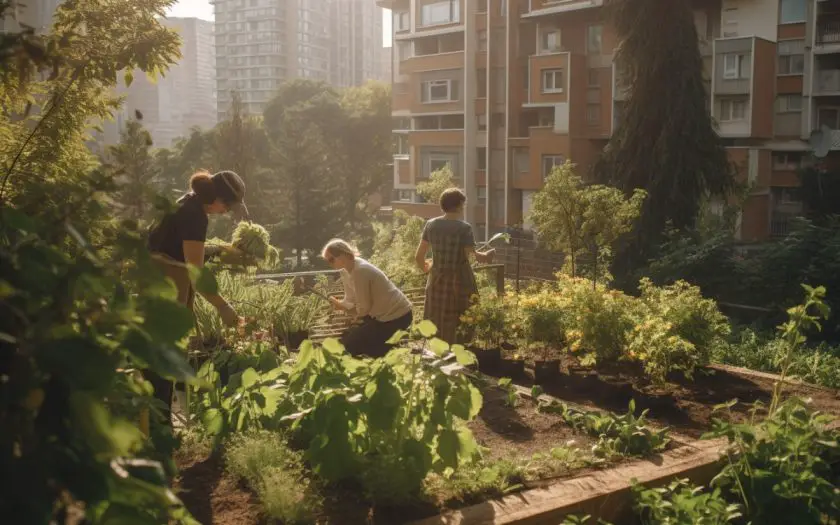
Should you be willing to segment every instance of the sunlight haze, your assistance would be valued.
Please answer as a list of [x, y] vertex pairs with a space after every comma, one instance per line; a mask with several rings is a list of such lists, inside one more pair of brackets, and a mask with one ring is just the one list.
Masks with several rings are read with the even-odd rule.
[[[213, 7], [208, 0], [179, 0], [168, 12], [169, 16], [178, 17], [195, 17], [201, 19], [210, 21], [214, 20]], [[383, 10], [383, 45], [387, 46], [391, 46], [391, 17], [387, 15], [391, 12], [387, 10]]]

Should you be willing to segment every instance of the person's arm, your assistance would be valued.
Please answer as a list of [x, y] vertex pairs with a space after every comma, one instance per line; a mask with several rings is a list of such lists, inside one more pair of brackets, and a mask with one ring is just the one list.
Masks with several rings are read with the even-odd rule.
[[415, 256], [415, 261], [416, 265], [422, 272], [427, 273], [430, 271], [432, 265], [432, 261], [425, 259], [429, 249], [429, 242], [425, 240], [421, 240], [417, 248]]
[[342, 270], [340, 275], [344, 291], [344, 297], [340, 300], [334, 297], [330, 297], [330, 302], [337, 308], [344, 311], [351, 312], [355, 309], [356, 301], [355, 287], [349, 272]]
[[423, 273], [427, 273], [431, 270], [432, 262], [426, 259], [430, 245], [427, 231], [429, 223], [427, 222], [422, 233], [421, 240], [417, 247], [415, 255], [415, 261], [416, 265]]
[[371, 311], [373, 298], [371, 292], [373, 274], [365, 269], [358, 269], [354, 274], [354, 279], [356, 298], [355, 308], [357, 317], [362, 318], [368, 315]]
[[[224, 298], [216, 294], [208, 294], [202, 293], [203, 297], [216, 308], [226, 325], [231, 326], [235, 326], [239, 323], [239, 318], [236, 312], [227, 302]], [[182, 242], [185, 262], [190, 265], [201, 268], [204, 264], [204, 241], [186, 240]]]
[[477, 251], [474, 246], [466, 246], [465, 249], [465, 255], [469, 261], [470, 256], [474, 256], [477, 262], [482, 263], [490, 263], [493, 261], [495, 253], [495, 249], [491, 249], [483, 251]]

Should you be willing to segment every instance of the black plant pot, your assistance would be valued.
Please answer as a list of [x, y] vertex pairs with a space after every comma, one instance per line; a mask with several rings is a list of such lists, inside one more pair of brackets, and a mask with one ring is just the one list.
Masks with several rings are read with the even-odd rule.
[[535, 383], [542, 385], [548, 385], [554, 383], [558, 378], [560, 374], [560, 359], [552, 359], [554, 360], [535, 361], [534, 371]]
[[501, 364], [501, 375], [506, 377], [515, 378], [520, 378], [524, 376], [525, 364], [524, 360], [502, 359]]
[[489, 349], [474, 349], [472, 350], [476, 355], [478, 362], [478, 367], [481, 372], [491, 375], [498, 373], [502, 362], [501, 352], [501, 348], [493, 348]]
[[298, 331], [287, 334], [286, 342], [288, 350], [297, 350], [305, 340], [309, 339], [310, 335], [310, 331]]

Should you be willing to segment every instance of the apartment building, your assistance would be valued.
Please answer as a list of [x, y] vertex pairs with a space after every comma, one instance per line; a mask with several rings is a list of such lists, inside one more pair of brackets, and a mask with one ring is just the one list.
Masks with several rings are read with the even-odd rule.
[[362, 85], [369, 80], [381, 80], [384, 76], [383, 64], [381, 59], [382, 53], [383, 17], [382, 9], [370, 0], [333, 0], [331, 11], [331, 23], [330, 38], [331, 50], [330, 83], [337, 87], [346, 87]]
[[22, 27], [29, 27], [34, 29], [38, 33], [43, 33], [49, 30], [52, 23], [52, 17], [57, 7], [61, 0], [18, 0], [11, 3], [10, 8], [5, 12], [5, 16], [0, 19], [0, 33], [8, 32], [13, 33], [19, 32]]
[[224, 118], [231, 102], [231, 91], [240, 93], [248, 113], [259, 114], [282, 83], [291, 78], [307, 78], [327, 81], [338, 87], [359, 85], [370, 79], [381, 79], [382, 11], [370, 0], [214, 0], [217, 79], [217, 112], [220, 120]]
[[[423, 202], [415, 193], [416, 184], [440, 167], [449, 165], [467, 194], [470, 205], [465, 215], [482, 237], [516, 224], [527, 228], [526, 218], [534, 195], [553, 166], [570, 158], [584, 175], [610, 138], [627, 92], [615, 73], [616, 34], [604, 15], [603, 0], [376, 0], [378, 5], [393, 12], [393, 105], [395, 143], [393, 208], [428, 217], [439, 213], [435, 205]], [[708, 107], [742, 180], [749, 182], [751, 191], [743, 207], [737, 233], [744, 242], [760, 241], [785, 232], [790, 218], [801, 212], [796, 170], [814, 157], [809, 140], [814, 129], [825, 129], [832, 140], [829, 154], [819, 162], [840, 166], [836, 151], [840, 151], [840, 0], [693, 0], [692, 6], [708, 83]]]

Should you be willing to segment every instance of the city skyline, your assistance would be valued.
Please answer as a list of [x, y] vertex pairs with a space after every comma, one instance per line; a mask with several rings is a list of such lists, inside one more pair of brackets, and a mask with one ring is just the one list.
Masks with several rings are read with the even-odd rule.
[[[177, 17], [193, 17], [209, 21], [214, 21], [213, 5], [207, 0], [180, 0], [167, 12], [168, 16]], [[391, 43], [392, 31], [390, 10], [383, 9], [383, 46], [390, 47]]]

